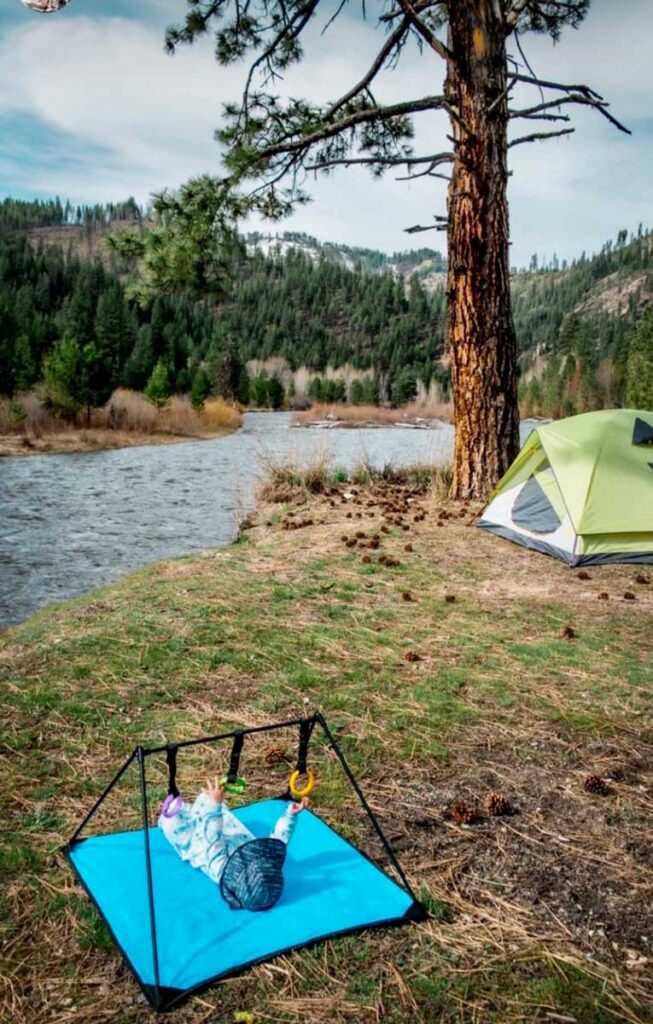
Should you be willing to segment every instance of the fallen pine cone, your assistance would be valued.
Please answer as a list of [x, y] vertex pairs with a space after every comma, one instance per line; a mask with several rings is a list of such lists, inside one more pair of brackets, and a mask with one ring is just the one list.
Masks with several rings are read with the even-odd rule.
[[401, 597], [402, 595], [402, 600], [406, 602], [410, 602], [413, 600], [412, 595], [409, 591], [403, 591]]
[[457, 801], [450, 806], [449, 811], [451, 818], [458, 824], [465, 825], [469, 825], [475, 822], [477, 817], [476, 806], [464, 801]]
[[364, 564], [369, 564], [373, 561], [369, 555], [363, 555], [361, 559], [361, 563]]
[[598, 594], [598, 599], [601, 600], [607, 600], [609, 599], [609, 595], [607, 592], [603, 591]]
[[283, 747], [272, 747], [265, 753], [265, 761], [267, 765], [272, 766], [280, 764], [289, 764], [291, 759]]
[[421, 656], [415, 651], [410, 650], [404, 653], [404, 660], [411, 663], [418, 662], [422, 660]]
[[632, 601], [636, 600], [636, 595], [630, 591], [626, 591], [623, 596], [625, 601], [626, 600]]
[[448, 603], [454, 603], [456, 600], [456, 596], [452, 594], [446, 594], [445, 597], [445, 602]]
[[562, 631], [562, 637], [568, 639], [572, 639], [576, 637], [576, 633], [572, 626], [566, 625]]
[[648, 577], [641, 575], [635, 576], [635, 582], [641, 585], [646, 585], [650, 583], [650, 579]]
[[591, 578], [590, 574], [585, 571], [581, 571], [577, 573], [577, 577], [582, 580], [590, 580]]
[[487, 794], [485, 798], [484, 805], [487, 814], [491, 816], [504, 816], [512, 814], [512, 808], [507, 798], [499, 792], [494, 791]]
[[411, 543], [407, 543], [404, 548], [404, 550], [408, 552], [412, 552], [413, 550], [413, 546]]
[[587, 775], [583, 782], [583, 788], [589, 793], [600, 795], [606, 795], [609, 791], [609, 787], [605, 780], [597, 774], [594, 773]]

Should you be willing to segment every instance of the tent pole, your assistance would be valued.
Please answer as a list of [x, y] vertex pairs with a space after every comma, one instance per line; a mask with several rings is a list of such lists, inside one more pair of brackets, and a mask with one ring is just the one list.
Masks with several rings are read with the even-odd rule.
[[154, 899], [153, 883], [149, 834], [149, 823], [147, 793], [145, 769], [145, 750], [139, 746], [136, 751], [139, 763], [144, 841], [146, 867], [147, 877], [150, 926], [153, 956], [155, 1000], [158, 1009], [160, 997], [160, 986], [158, 952]]
[[327, 738], [358, 798], [372, 825], [384, 849], [389, 860], [397, 872], [406, 890], [416, 903], [419, 902], [378, 821], [367, 801], [333, 735], [321, 713], [317, 712], [315, 716]]
[[132, 762], [137, 754], [137, 749], [132, 751], [129, 757], [106, 787], [102, 793], [76, 830], [69, 841], [66, 848], [71, 848], [75, 843], [81, 833], [111, 790], [117, 784]]

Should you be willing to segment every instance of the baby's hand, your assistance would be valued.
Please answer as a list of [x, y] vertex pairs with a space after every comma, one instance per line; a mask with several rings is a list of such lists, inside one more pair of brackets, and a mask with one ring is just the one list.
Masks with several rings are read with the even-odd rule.
[[303, 810], [309, 808], [311, 803], [309, 798], [305, 796], [298, 802], [293, 803], [290, 808], [290, 813], [294, 814], [298, 814]]
[[206, 787], [206, 791], [209, 797], [215, 804], [220, 805], [224, 800], [225, 789], [219, 782], [217, 775], [214, 779], [207, 779]]

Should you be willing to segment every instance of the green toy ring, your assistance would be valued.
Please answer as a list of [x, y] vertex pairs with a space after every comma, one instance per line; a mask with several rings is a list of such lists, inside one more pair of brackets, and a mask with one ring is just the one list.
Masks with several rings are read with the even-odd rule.
[[229, 782], [228, 777], [226, 776], [220, 780], [220, 784], [228, 793], [238, 795], [244, 793], [247, 787], [247, 784], [245, 779], [241, 777], [236, 778], [234, 782]]

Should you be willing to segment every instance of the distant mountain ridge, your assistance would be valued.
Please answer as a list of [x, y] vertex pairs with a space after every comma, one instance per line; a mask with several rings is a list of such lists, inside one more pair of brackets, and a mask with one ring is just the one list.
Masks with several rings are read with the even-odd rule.
[[267, 233], [251, 232], [244, 236], [248, 251], [259, 250], [265, 255], [274, 258], [283, 257], [292, 249], [301, 251], [314, 261], [326, 259], [353, 270], [359, 267], [366, 271], [376, 273], [391, 273], [394, 277], [407, 279], [416, 274], [425, 290], [431, 292], [445, 283], [447, 266], [445, 257], [439, 251], [424, 247], [417, 249], [398, 252], [389, 255], [379, 250], [320, 240], [313, 236], [300, 232]]

